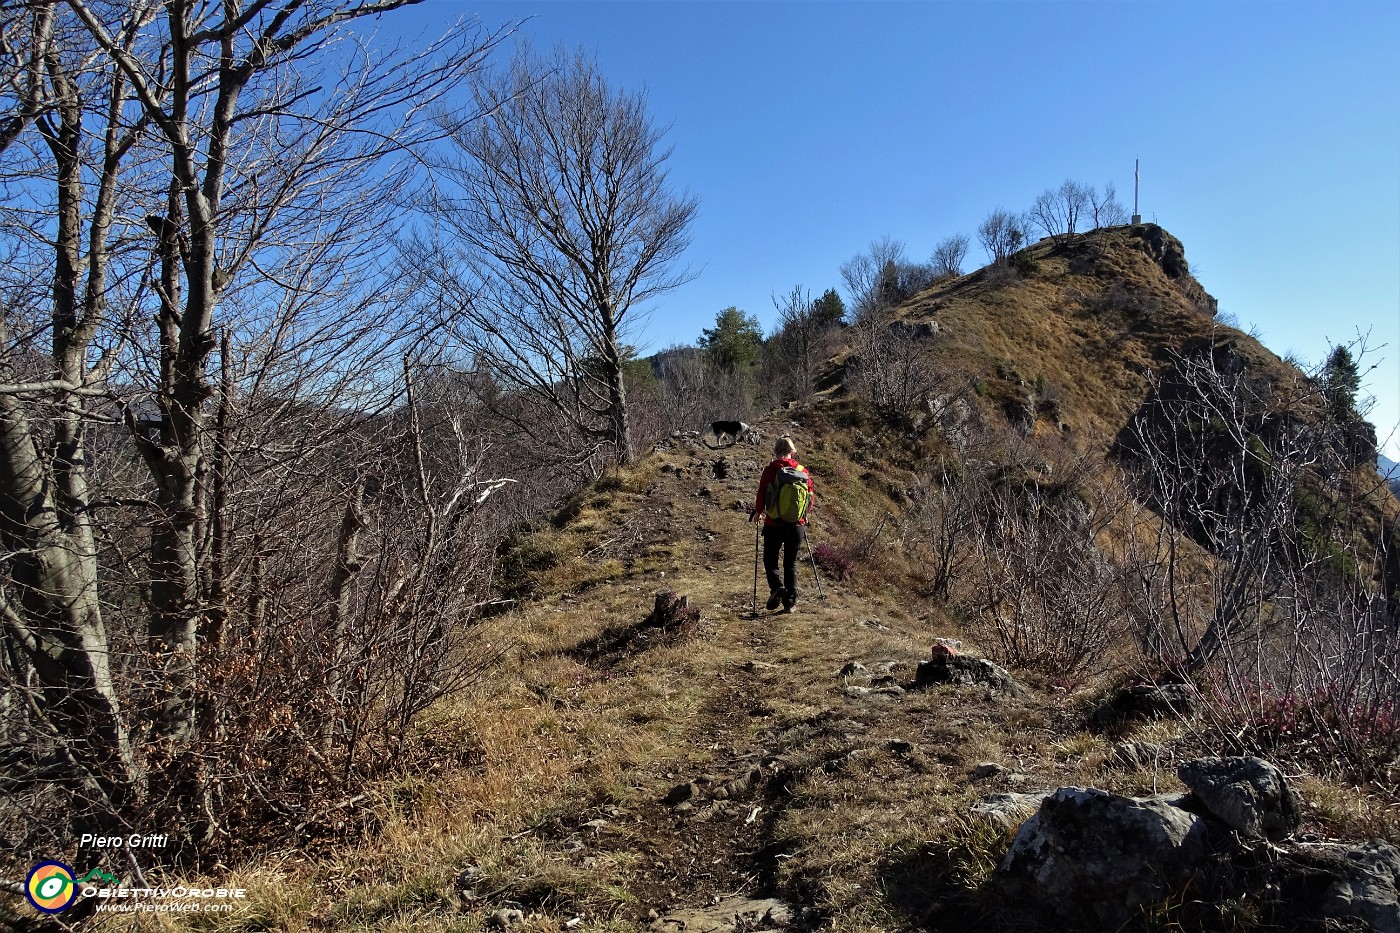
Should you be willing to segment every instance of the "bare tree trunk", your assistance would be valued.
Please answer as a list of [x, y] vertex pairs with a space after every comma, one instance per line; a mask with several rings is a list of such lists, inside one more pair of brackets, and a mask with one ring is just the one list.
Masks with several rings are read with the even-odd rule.
[[[622, 358], [614, 326], [609, 326], [606, 362], [609, 404], [608, 411], [611, 428], [611, 439], [616, 447], [618, 462], [624, 465], [632, 463], [635, 458], [632, 442]], [[611, 314], [606, 318], [611, 325]]]
[[[108, 663], [108, 643], [98, 600], [96, 554], [86, 525], [75, 535], [67, 533], [25, 411], [12, 395], [0, 394], [0, 517], [0, 540], [12, 554], [10, 576], [17, 600], [0, 595], [0, 613], [9, 640], [18, 645], [39, 676], [43, 710], [36, 709], [64, 763], [64, 775], [93, 813], [114, 813], [137, 782], [131, 746]], [[0, 358], [0, 379], [13, 382], [10, 364]], [[8, 333], [0, 322], [0, 344], [8, 344]]]

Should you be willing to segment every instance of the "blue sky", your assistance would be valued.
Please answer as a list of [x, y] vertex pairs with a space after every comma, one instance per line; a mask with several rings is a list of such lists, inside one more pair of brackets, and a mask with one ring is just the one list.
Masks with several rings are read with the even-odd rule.
[[[521, 31], [542, 46], [558, 42], [591, 50], [605, 74], [626, 89], [646, 88], [654, 120], [669, 127], [671, 181], [701, 199], [688, 260], [698, 277], [659, 303], [640, 342], [649, 349], [690, 342], [729, 304], [755, 314], [767, 328], [775, 318], [771, 296], [801, 283], [815, 294], [840, 284], [839, 265], [885, 233], [904, 242], [912, 259], [924, 259], [946, 235], [968, 233], [994, 208], [1024, 210], [1041, 190], [1069, 178], [1101, 186], [1111, 180], [1131, 210], [1134, 158], [1142, 163], [1141, 212], [1180, 238], [1200, 281], [1245, 328], [1255, 327], [1270, 349], [1319, 361], [1330, 345], [1368, 331], [1375, 351], [1365, 388], [1377, 398], [1372, 417], [1383, 439], [1400, 423], [1400, 27], [1400, 4], [1281, 2], [666, 2], [480, 2], [428, 0], [381, 23], [411, 35], [461, 14], [478, 14], [487, 26], [531, 16]], [[968, 268], [984, 261], [974, 241]], [[1385, 447], [1400, 456], [1400, 431]]]

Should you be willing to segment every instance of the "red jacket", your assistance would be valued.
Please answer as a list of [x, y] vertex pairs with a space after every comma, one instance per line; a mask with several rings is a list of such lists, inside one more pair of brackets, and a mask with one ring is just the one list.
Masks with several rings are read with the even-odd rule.
[[[783, 457], [774, 460], [766, 467], [761, 476], [754, 506], [756, 512], [765, 512], [767, 491], [779, 470], [786, 467], [795, 467], [803, 469], [798, 461], [790, 457]], [[807, 484], [809, 491], [812, 495], [810, 504], [815, 505], [815, 495], [809, 471], [807, 477]], [[768, 527], [779, 523], [779, 521], [770, 517], [764, 513], [764, 526]], [[802, 525], [807, 524], [805, 516], [798, 524]]]

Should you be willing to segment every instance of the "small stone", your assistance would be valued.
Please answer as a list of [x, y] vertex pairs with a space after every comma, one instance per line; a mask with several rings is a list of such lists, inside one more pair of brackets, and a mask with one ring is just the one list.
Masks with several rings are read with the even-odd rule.
[[907, 754], [913, 751], [915, 747], [913, 743], [902, 740], [891, 740], [886, 746], [889, 751], [895, 754]]
[[993, 778], [1007, 769], [993, 761], [984, 761], [979, 765], [972, 769], [972, 779], [975, 781], [984, 781], [988, 778]]
[[1152, 767], [1167, 760], [1167, 753], [1165, 748], [1159, 744], [1147, 742], [1124, 742], [1115, 747], [1112, 757], [1112, 762], [1126, 768], [1143, 768]]
[[488, 919], [488, 926], [497, 929], [504, 929], [524, 924], [525, 920], [524, 914], [520, 909], [502, 908], [493, 912]]
[[694, 799], [700, 792], [698, 785], [694, 782], [689, 782], [677, 786], [670, 791], [663, 800], [664, 803], [673, 805]]
[[857, 661], [850, 661], [840, 671], [839, 676], [844, 677], [862, 677], [869, 676], [870, 672], [863, 664]]
[[862, 698], [872, 694], [871, 688], [853, 685], [849, 685], [844, 688], [844, 692], [846, 696], [854, 698]]
[[483, 877], [481, 870], [476, 866], [470, 864], [457, 873], [453, 880], [453, 889], [464, 901], [475, 900], [480, 896], [476, 889]]

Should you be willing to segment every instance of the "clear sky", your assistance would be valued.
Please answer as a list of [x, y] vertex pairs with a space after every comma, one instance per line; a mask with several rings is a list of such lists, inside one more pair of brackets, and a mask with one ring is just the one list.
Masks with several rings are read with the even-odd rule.
[[[1199, 280], [1246, 329], [1256, 328], [1269, 348], [1317, 362], [1330, 346], [1368, 332], [1377, 368], [1365, 378], [1382, 441], [1400, 424], [1400, 16], [1400, 3], [1185, 2], [583, 2], [430, 0], [381, 24], [413, 35], [460, 14], [477, 14], [487, 26], [531, 16], [521, 31], [541, 46], [561, 42], [594, 52], [601, 70], [624, 89], [646, 88], [653, 119], [669, 128], [671, 181], [701, 200], [688, 260], [698, 277], [659, 303], [641, 341], [648, 350], [693, 341], [730, 304], [756, 315], [767, 329], [776, 318], [771, 297], [801, 283], [815, 294], [840, 284], [839, 265], [885, 233], [904, 242], [912, 259], [924, 260], [942, 238], [961, 232], [974, 238], [966, 269], [983, 263], [974, 228], [992, 209], [1024, 210], [1041, 190], [1069, 178], [1100, 186], [1112, 180], [1131, 211], [1134, 158], [1142, 160], [1141, 214], [1180, 237]], [[1400, 456], [1399, 431], [1384, 446], [1392, 457]]]

